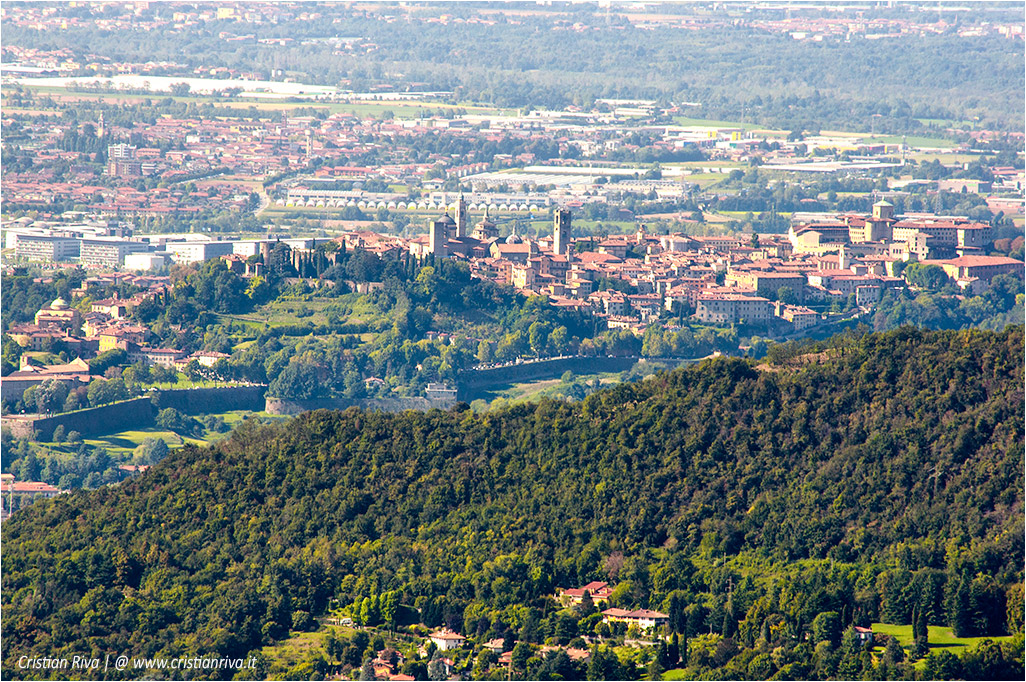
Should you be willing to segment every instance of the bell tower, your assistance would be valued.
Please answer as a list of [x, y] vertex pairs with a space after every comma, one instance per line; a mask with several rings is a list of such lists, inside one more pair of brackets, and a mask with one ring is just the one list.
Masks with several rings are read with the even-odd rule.
[[567, 209], [556, 209], [554, 216], [553, 229], [553, 253], [563, 255], [568, 252], [571, 241], [571, 212]]

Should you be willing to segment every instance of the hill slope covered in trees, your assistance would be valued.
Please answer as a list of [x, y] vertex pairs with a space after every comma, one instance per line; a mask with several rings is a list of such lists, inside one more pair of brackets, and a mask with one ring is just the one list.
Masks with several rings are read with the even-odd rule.
[[[667, 610], [684, 638], [720, 637], [712, 655], [686, 657], [690, 675], [811, 677], [900, 675], [863, 654], [818, 647], [810, 625], [821, 612], [837, 612], [842, 624], [910, 623], [915, 613], [969, 636], [1022, 632], [1024, 376], [1022, 326], [1001, 332], [901, 330], [836, 338], [769, 365], [724, 358], [600, 392], [575, 405], [549, 401], [476, 415], [468, 410], [419, 413], [312, 412], [280, 426], [249, 424], [215, 447], [178, 451], [137, 479], [99, 490], [77, 492], [21, 511], [3, 525], [4, 678], [25, 677], [14, 665], [23, 654], [246, 655], [339, 598], [344, 605], [389, 592], [430, 626], [447, 624], [471, 636], [500, 636], [509, 629], [522, 641], [569, 640], [590, 625], [553, 608], [552, 591], [598, 579], [617, 584], [614, 604]], [[999, 661], [989, 674], [1022, 669], [1022, 653]]]

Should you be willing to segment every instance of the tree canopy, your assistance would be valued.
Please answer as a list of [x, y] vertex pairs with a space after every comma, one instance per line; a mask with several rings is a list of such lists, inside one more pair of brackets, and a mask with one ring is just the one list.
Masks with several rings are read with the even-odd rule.
[[[17, 656], [85, 648], [114, 653], [175, 650], [240, 657], [286, 634], [298, 620], [324, 612], [330, 598], [367, 607], [367, 619], [381, 618], [382, 595], [390, 593], [424, 623], [486, 634], [512, 628], [523, 642], [568, 641], [595, 623], [569, 619], [548, 605], [555, 588], [600, 579], [617, 583], [614, 605], [672, 610], [676, 629], [692, 643], [688, 663], [694, 675], [719, 667], [726, 676], [743, 677], [758, 640], [794, 651], [794, 667], [768, 659], [754, 665], [792, 677], [860, 675], [875, 668], [852, 649], [846, 658], [844, 628], [877, 620], [908, 624], [918, 614], [966, 633], [993, 635], [1022, 630], [1021, 597], [1023, 538], [1022, 506], [1023, 388], [1022, 327], [999, 331], [926, 332], [905, 328], [884, 334], [849, 334], [811, 347], [782, 349], [762, 370], [748, 360], [720, 359], [598, 392], [575, 404], [546, 401], [476, 415], [464, 409], [395, 414], [317, 411], [280, 425], [249, 424], [214, 446], [175, 451], [144, 475], [117, 486], [59, 497], [20, 512], [3, 524], [5, 676], [12, 675]], [[1021, 673], [1022, 657], [998, 647], [994, 664]]]

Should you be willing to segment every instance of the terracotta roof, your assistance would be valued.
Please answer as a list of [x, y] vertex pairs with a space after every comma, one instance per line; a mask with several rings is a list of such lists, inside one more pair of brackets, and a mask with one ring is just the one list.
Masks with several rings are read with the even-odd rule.
[[443, 629], [430, 634], [430, 638], [434, 639], [451, 640], [465, 640], [465, 637], [448, 629]]
[[945, 261], [941, 261], [941, 263], [960, 267], [978, 267], [983, 266], [1016, 265], [1022, 266], [1026, 264], [1021, 261], [1007, 257], [993, 256], [968, 255]]

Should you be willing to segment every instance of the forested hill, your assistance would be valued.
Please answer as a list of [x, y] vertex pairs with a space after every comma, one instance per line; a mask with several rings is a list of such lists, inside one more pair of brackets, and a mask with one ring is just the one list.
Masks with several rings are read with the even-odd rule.
[[[684, 634], [714, 631], [733, 638], [742, 652], [763, 633], [798, 652], [782, 659], [786, 678], [835, 674], [801, 644], [817, 613], [836, 610], [845, 622], [909, 622], [914, 611], [969, 635], [1022, 631], [1024, 382], [1022, 326], [999, 332], [930, 332], [905, 328], [885, 334], [839, 337], [769, 366], [722, 358], [596, 393], [578, 404], [544, 401], [476, 415], [470, 411], [387, 414], [355, 411], [309, 413], [283, 425], [243, 425], [228, 441], [205, 449], [185, 448], [131, 482], [35, 504], [3, 524], [3, 678], [25, 677], [15, 661], [29, 652], [51, 656], [88, 652], [245, 655], [338, 598], [345, 604], [391, 590], [429, 625], [446, 623], [474, 636], [512, 628], [526, 642], [562, 636], [544, 599], [555, 589], [599, 579], [619, 584], [614, 600], [628, 608], [685, 609]], [[707, 662], [728, 677], [745, 678], [728, 657]]]

